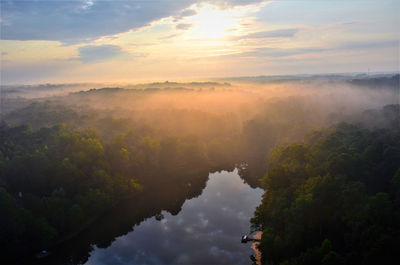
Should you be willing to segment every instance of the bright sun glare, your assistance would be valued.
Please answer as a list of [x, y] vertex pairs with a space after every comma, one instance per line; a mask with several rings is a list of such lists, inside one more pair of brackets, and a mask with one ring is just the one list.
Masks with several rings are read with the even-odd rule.
[[239, 20], [235, 14], [234, 10], [224, 10], [211, 6], [205, 6], [200, 8], [195, 16], [194, 16], [187, 20], [194, 25], [192, 29], [188, 32], [190, 36], [195, 38], [212, 39], [224, 38], [228, 35], [230, 31], [236, 29]]

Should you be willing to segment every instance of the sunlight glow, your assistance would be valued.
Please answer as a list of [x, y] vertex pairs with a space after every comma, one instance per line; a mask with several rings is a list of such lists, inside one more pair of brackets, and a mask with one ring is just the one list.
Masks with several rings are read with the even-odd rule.
[[232, 31], [237, 30], [240, 18], [240, 13], [246, 10], [230, 9], [220, 9], [214, 6], [206, 5], [198, 10], [198, 13], [194, 16], [188, 19], [189, 22], [194, 24], [193, 28], [189, 30], [188, 35], [193, 38], [212, 39], [218, 39], [223, 38], [230, 34]]

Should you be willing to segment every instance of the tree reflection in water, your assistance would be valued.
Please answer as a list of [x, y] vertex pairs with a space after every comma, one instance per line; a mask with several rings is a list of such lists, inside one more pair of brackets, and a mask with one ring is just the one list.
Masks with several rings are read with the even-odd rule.
[[255, 208], [261, 200], [262, 190], [258, 188], [253, 189], [240, 178], [236, 169], [232, 172], [224, 171], [207, 176], [191, 182], [191, 184], [167, 190], [163, 186], [148, 192], [148, 197], [127, 202], [115, 212], [108, 214], [82, 235], [74, 242], [70, 242], [60, 248], [56, 255], [46, 261], [61, 264], [177, 264], [250, 264], [249, 255], [253, 253], [249, 246], [240, 243], [240, 236], [249, 232], [249, 221], [253, 214]]

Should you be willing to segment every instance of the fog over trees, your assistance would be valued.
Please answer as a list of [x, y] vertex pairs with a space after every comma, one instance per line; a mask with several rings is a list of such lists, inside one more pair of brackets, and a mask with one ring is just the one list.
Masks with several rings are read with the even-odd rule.
[[[265, 188], [264, 197], [252, 220], [253, 229], [263, 231], [260, 247], [264, 264], [391, 264], [400, 234], [400, 98], [398, 73], [374, 76], [344, 75], [232, 78], [189, 83], [167, 82], [144, 84], [73, 84], [17, 86], [2, 87], [0, 138], [0, 250], [2, 258], [10, 263], [28, 260], [36, 253], [44, 249], [54, 249], [75, 238], [128, 199], [136, 210], [126, 221], [128, 227], [164, 210], [177, 214], [185, 200], [199, 195], [205, 186], [209, 172], [238, 168], [241, 177], [251, 186]], [[112, 229], [108, 241], [126, 232]], [[143, 200], [155, 202], [151, 209], [142, 209]]]

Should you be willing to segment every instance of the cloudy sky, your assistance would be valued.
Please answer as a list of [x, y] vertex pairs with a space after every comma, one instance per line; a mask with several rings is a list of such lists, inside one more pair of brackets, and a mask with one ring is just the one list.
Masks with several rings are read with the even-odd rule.
[[343, 72], [391, 71], [399, 71], [400, 0], [273, 0], [269, 1], [257, 0], [49, 0], [1, 0], [1, 49], [1, 83], [94, 82], [133, 82], [137, 81], [197, 79], [210, 77]]

